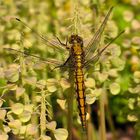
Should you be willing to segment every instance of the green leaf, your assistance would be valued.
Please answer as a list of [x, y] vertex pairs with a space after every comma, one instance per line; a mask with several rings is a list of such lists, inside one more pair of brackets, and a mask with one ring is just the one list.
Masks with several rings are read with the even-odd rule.
[[26, 130], [27, 126], [22, 126], [21, 125], [19, 134], [21, 135], [25, 135]]
[[33, 135], [37, 134], [37, 130], [38, 132], [37, 127], [38, 126], [36, 126], [32, 124], [28, 124], [27, 126], [26, 133], [28, 135]]
[[6, 79], [4, 78], [0, 78], [0, 83], [1, 87], [6, 85]]
[[130, 98], [128, 101], [128, 105], [129, 109], [134, 110], [135, 105], [134, 107], [135, 102], [135, 99], [134, 98]]
[[0, 120], [0, 130], [3, 131], [4, 131], [4, 125], [2, 120]]
[[56, 128], [56, 122], [54, 121], [47, 123], [46, 126], [48, 129], [54, 131]]
[[14, 120], [14, 116], [12, 111], [8, 111], [7, 114], [7, 116], [8, 120], [13, 121]]
[[108, 49], [109, 52], [113, 57], [120, 56], [121, 52], [120, 46], [119, 46], [116, 44], [112, 44]]
[[140, 71], [135, 71], [134, 74], [134, 82], [136, 83], [140, 83]]
[[41, 140], [51, 140], [51, 137], [44, 135], [42, 135], [41, 138]]
[[130, 93], [135, 94], [136, 94], [140, 93], [140, 87], [139, 83], [136, 87], [132, 88], [130, 88], [128, 89]]
[[12, 120], [14, 121], [10, 121], [8, 124], [9, 127], [12, 128], [19, 129], [21, 127], [21, 123], [20, 120]]
[[0, 108], [3, 104], [3, 100], [0, 100]]
[[70, 84], [67, 79], [63, 78], [61, 78], [60, 83], [61, 87], [65, 90], [70, 87]]
[[34, 69], [38, 70], [42, 70], [46, 68], [46, 64], [42, 62], [42, 64], [39, 60], [39, 62], [36, 62], [33, 67]]
[[[118, 28], [115, 22], [116, 21], [110, 20], [109, 20], [107, 24], [107, 27], [105, 28], [109, 29], [109, 32], [108, 33], [110, 38], [115, 38], [118, 34]], [[110, 44], [113, 45], [115, 44]], [[110, 27], [111, 27], [111, 28], [110, 29]], [[110, 48], [110, 47], [109, 46], [109, 48]]]
[[37, 95], [35, 98], [36, 102], [41, 102], [41, 96]]
[[94, 88], [95, 86], [95, 80], [92, 78], [87, 78], [85, 82], [85, 86], [89, 88]]
[[25, 84], [26, 84], [30, 85], [35, 86], [37, 82], [37, 77], [29, 77], [24, 79]]
[[16, 92], [16, 98], [17, 100], [24, 94], [25, 90], [25, 88], [19, 87], [17, 87]]
[[5, 125], [4, 126], [4, 132], [9, 133], [11, 130], [9, 126]]
[[120, 89], [121, 89], [119, 84], [118, 83], [114, 83], [109, 86], [110, 91], [113, 95], [117, 95], [120, 91]]
[[28, 104], [24, 106], [24, 110], [29, 112], [32, 113], [33, 113], [33, 109], [34, 105], [32, 104]]
[[21, 122], [26, 123], [24, 122], [28, 122], [31, 118], [31, 112], [25, 110], [21, 113], [23, 114], [20, 114], [19, 118]]
[[11, 108], [12, 112], [17, 115], [21, 114], [22, 113], [24, 109], [24, 105], [20, 103], [15, 103], [17, 104], [13, 104]]
[[102, 83], [107, 80], [108, 76], [108, 73], [104, 72], [105, 73], [99, 73], [98, 71], [97, 76], [98, 80]]
[[118, 77], [118, 74], [117, 69], [110, 69], [108, 72], [108, 74], [109, 76], [114, 78]]
[[51, 92], [55, 92], [57, 90], [56, 86], [47, 86], [48, 91]]
[[3, 120], [4, 121], [6, 114], [6, 110], [0, 110], [0, 120]]
[[17, 67], [13, 66], [14, 67], [11, 67], [5, 71], [5, 78], [10, 82], [15, 82], [19, 80], [19, 71]]
[[15, 84], [8, 84], [7, 87], [7, 89], [12, 90], [12, 91], [17, 89], [17, 85]]
[[40, 89], [44, 89], [46, 85], [46, 81], [44, 80], [41, 80], [37, 81], [37, 82], [36, 86]]
[[86, 92], [86, 103], [88, 104], [92, 104], [97, 100], [100, 95], [102, 91], [102, 89], [98, 89], [92, 90], [93, 89], [88, 89]]
[[132, 38], [132, 42], [134, 45], [138, 45], [139, 48], [140, 42], [140, 37], [139, 36], [135, 36]]
[[57, 86], [56, 80], [54, 79], [48, 79], [47, 82], [47, 88], [49, 92], [55, 92], [57, 89], [56, 85]]
[[6, 133], [2, 133], [1, 135], [0, 133], [0, 140], [8, 140], [8, 136], [9, 137]]
[[119, 58], [120, 57], [114, 57], [114, 55], [111, 59], [112, 65], [118, 69], [120, 71], [122, 71], [124, 69], [125, 65], [125, 61]]
[[57, 102], [63, 110], [66, 109], [66, 100], [63, 100], [57, 99]]
[[127, 118], [129, 121], [134, 122], [138, 121], [138, 118], [134, 115], [130, 115], [130, 113], [127, 117]]
[[65, 129], [60, 128], [53, 131], [53, 132], [56, 139], [57, 140], [66, 140], [68, 136], [68, 131]]
[[123, 13], [123, 17], [125, 21], [129, 22], [133, 20], [134, 16], [134, 13], [130, 10], [125, 10]]
[[86, 103], [88, 104], [92, 104], [98, 99], [94, 96], [96, 95], [91, 94], [87, 94], [89, 95], [86, 95]]

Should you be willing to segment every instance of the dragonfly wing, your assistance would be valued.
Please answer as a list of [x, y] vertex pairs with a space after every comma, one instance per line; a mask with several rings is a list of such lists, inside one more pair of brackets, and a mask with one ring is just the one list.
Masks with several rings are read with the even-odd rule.
[[46, 64], [50, 64], [54, 66], [59, 66], [63, 64], [63, 62], [61, 61], [55, 60], [57, 59], [47, 58], [43, 58], [39, 56], [33, 54], [29, 54], [29, 53], [18, 50], [17, 50], [10, 48], [4, 48], [10, 52], [12, 51], [17, 53], [24, 54], [22, 55], [33, 57], [40, 60], [44, 63]]
[[104, 19], [98, 30], [97, 30], [95, 34], [91, 40], [88, 44], [86, 48], [84, 49], [86, 49], [85, 52], [85, 57], [87, 58], [91, 56], [89, 55], [93, 55], [93, 54], [96, 50], [100, 42], [101, 36], [103, 32], [109, 17], [112, 11], [113, 7], [111, 7]]
[[99, 58], [101, 55], [110, 45], [111, 44], [125, 32], [124, 30], [122, 31], [114, 38], [106, 45], [104, 46], [106, 47], [102, 47], [104, 48], [99, 51], [98, 52], [98, 53], [91, 57], [89, 60], [85, 61], [84, 66], [87, 67], [88, 67], [88, 65], [92, 64], [92, 65], [96, 63], [99, 59]]
[[[62, 72], [66, 71], [68, 68], [73, 69], [74, 68], [71, 62], [72, 57], [71, 56], [71, 55], [67, 58], [65, 62], [63, 61], [58, 60], [51, 58], [43, 58], [39, 56], [33, 54], [29, 54], [29, 53], [18, 50], [17, 50], [10, 48], [4, 48], [7, 50], [11, 52], [11, 51], [22, 54], [26, 56], [33, 57], [37, 59], [39, 59], [39, 61], [42, 61], [38, 63], [41, 64], [41, 62], [42, 62], [50, 66], [52, 66], [51, 70], [54, 70], [58, 68], [61, 69]], [[33, 61], [32, 58], [31, 60]]]
[[63, 50], [64, 52], [66, 50], [66, 46], [65, 48], [63, 44], [62, 46], [59, 42], [60, 41], [56, 41], [57, 38], [51, 40], [44, 36], [39, 33], [33, 29], [31, 28], [25, 23], [21, 20], [17, 18], [15, 18], [16, 20], [22, 24], [22, 25], [30, 30], [31, 30], [31, 31], [35, 36], [37, 38], [41, 39], [42, 42], [46, 45], [53, 48], [58, 50], [61, 51]]
[[56, 67], [54, 68], [62, 68], [60, 69], [65, 70], [67, 68], [73, 69], [75, 67], [71, 64], [74, 64], [71, 62], [72, 56], [70, 55], [63, 64], [59, 65]]

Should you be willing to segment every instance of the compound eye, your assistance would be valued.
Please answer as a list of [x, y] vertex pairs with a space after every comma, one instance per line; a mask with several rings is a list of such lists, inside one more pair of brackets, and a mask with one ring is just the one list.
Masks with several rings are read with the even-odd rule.
[[72, 35], [69, 39], [69, 43], [71, 44], [74, 43], [75, 37], [73, 36]]
[[77, 40], [78, 43], [83, 44], [83, 42], [82, 38], [79, 37]]
[[73, 40], [71, 37], [69, 40], [70, 45], [71, 43], [72, 45]]
[[72, 39], [72, 43], [75, 39], [75, 38], [73, 35]]
[[81, 39], [79, 37], [78, 39], [78, 43], [81, 43]]

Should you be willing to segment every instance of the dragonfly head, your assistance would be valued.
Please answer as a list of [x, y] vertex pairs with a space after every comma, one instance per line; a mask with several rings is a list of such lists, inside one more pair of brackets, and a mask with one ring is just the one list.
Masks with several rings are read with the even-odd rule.
[[69, 43], [72, 44], [76, 44], [77, 43], [81, 45], [82, 47], [83, 45], [83, 40], [80, 36], [76, 35], [71, 35], [69, 39]]

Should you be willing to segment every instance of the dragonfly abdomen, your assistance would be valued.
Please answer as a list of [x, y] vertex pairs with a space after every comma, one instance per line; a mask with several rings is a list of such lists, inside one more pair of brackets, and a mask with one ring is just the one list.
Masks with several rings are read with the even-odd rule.
[[71, 51], [70, 49], [71, 53], [72, 63], [74, 67], [75, 82], [77, 97], [78, 104], [79, 114], [81, 121], [83, 129], [84, 130], [86, 130], [86, 108], [85, 95], [85, 91], [84, 76], [83, 72], [84, 58], [85, 54], [84, 56], [83, 45], [83, 40], [80, 36], [76, 35], [72, 35], [69, 39], [69, 43], [71, 44]]
[[82, 64], [83, 58], [82, 60], [82, 55], [78, 54], [80, 55], [76, 55], [75, 58], [75, 81], [76, 89], [77, 97], [79, 112], [80, 117], [82, 124], [83, 129], [85, 130], [86, 128], [86, 110], [85, 95], [85, 90], [84, 77], [82, 65], [84, 64]]

